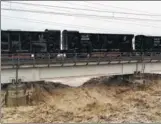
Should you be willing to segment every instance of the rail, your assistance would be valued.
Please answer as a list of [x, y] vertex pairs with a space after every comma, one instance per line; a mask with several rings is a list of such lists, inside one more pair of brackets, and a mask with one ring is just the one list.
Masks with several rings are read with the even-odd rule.
[[106, 62], [119, 61], [117, 62], [124, 61], [128, 61], [126, 62], [134, 61], [134, 60], [138, 62], [147, 61], [149, 62], [153, 60], [161, 61], [161, 53], [151, 52], [146, 53], [142, 53], [142, 54], [137, 52], [129, 53], [110, 52], [106, 53], [96, 52], [98, 53], [93, 53], [89, 55], [90, 54], [84, 53], [69, 53], [63, 54], [59, 53], [47, 54], [49, 53], [43, 54], [21, 54], [15, 54], [17, 55], [11, 54], [2, 54], [1, 59], [1, 66], [13, 66], [14, 69], [16, 64], [17, 65], [21, 66], [24, 65], [31, 65], [34, 67], [36, 66], [34, 65], [39, 65], [44, 64], [50, 67], [50, 65], [57, 64], [61, 64], [61, 66], [62, 66], [67, 63], [74, 63], [75, 66], [78, 63], [86, 63], [86, 65], [91, 62], [95, 62], [98, 64], [100, 64], [100, 62]]

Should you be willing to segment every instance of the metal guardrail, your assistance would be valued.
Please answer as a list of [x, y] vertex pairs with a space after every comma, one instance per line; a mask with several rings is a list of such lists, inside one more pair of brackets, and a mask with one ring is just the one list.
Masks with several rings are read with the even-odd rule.
[[49, 68], [51, 64], [61, 64], [62, 66], [66, 63], [75, 63], [75, 66], [77, 62], [81, 63], [82, 62], [87, 64], [91, 62], [97, 62], [98, 64], [101, 62], [108, 62], [110, 63], [112, 61], [128, 61], [128, 62], [136, 60], [136, 61], [141, 62], [145, 60], [147, 61], [158, 60], [156, 61], [161, 61], [161, 53], [142, 53], [144, 54], [134, 52], [132, 53], [124, 53], [114, 52], [103, 53], [96, 52], [98, 53], [93, 53], [90, 55], [86, 53], [70, 53], [62, 54], [58, 53], [50, 54], [22, 54], [13, 55], [9, 54], [4, 55], [3, 53], [1, 60], [1, 66], [11, 66], [20, 65], [18, 66], [25, 65], [33, 65], [34, 68], [35, 66], [36, 65], [45, 64], [49, 66]]

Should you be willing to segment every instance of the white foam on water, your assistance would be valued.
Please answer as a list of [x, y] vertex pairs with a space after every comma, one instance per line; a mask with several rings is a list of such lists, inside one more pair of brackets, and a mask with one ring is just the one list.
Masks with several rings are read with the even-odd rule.
[[61, 78], [57, 78], [49, 80], [45, 80], [45, 81], [56, 82], [60, 82], [60, 83], [75, 87], [80, 86], [86, 82], [87, 81], [91, 79], [92, 78], [99, 77], [101, 76], [86, 76], [82, 77], [71, 77]]

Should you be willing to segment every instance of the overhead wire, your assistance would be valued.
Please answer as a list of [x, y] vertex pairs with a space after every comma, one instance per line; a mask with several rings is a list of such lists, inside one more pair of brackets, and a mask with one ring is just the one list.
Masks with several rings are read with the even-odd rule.
[[[125, 20], [125, 19], [123, 20], [123, 19], [121, 19], [122, 21], [127, 21], [130, 22], [130, 20]], [[118, 17], [117, 19], [115, 19], [115, 20], [119, 21]], [[70, 3], [68, 3], [69, 5]], [[35, 5], [36, 5], [36, 4]], [[97, 18], [98, 19], [98, 18]], [[112, 19], [112, 18], [111, 19]], [[132, 21], [133, 21], [133, 20]], [[159, 21], [158, 21], [159, 22]], [[133, 22], [132, 23], [133, 23]], [[147, 23], [147, 22], [146, 23]]]
[[124, 17], [109, 16], [96, 15], [90, 14], [83, 14], [79, 13], [79, 14], [72, 13], [68, 13], [64, 12], [66, 13], [60, 12], [47, 11], [35, 10], [20, 9], [16, 9], [10, 8], [12, 9], [6, 8], [1, 8], [2, 10], [11, 11], [27, 12], [35, 13], [48, 14], [54, 14], [59, 15], [70, 16], [85, 17], [89, 17], [87, 18], [92, 17], [94, 17], [106, 19], [109, 18], [113, 19], [126, 20], [124, 19], [131, 20], [135, 20], [144, 21], [148, 21], [161, 22], [161, 19], [152, 19], [138, 18]]
[[52, 7], [57, 8], [69, 9], [76, 10], [91, 11], [96, 12], [100, 12], [113, 13], [124, 14], [137, 15], [141, 15], [144, 16], [142, 15], [147, 16], [161, 16], [161, 14], [153, 14], [139, 13], [125, 12], [114, 11], [106, 10], [100, 10], [96, 9], [98, 10], [92, 9], [83, 8], [69, 7], [62, 6], [48, 5], [37, 4], [27, 3], [13, 2], [9, 2], [12, 3], [14, 3], [24, 5], [37, 6], [41, 7], [39, 6], [54, 8]]
[[[102, 7], [106, 7], [106, 8], [109, 7], [116, 8], [128, 11], [132, 11], [139, 12], [140, 14], [140, 12], [145, 14], [154, 15], [159, 15], [157, 14], [161, 15], [158, 13], [150, 13], [146, 11], [138, 10], [133, 9], [129, 8], [121, 7], [110, 5], [108, 4], [107, 6], [104, 4], [99, 3], [97, 2], [98, 3], [93, 3], [90, 1], [91, 2], [87, 1], [83, 1], [84, 3], [96, 5], [97, 7], [93, 7], [95, 8], [99, 8], [98, 7], [99, 4], [101, 8]], [[92, 7], [94, 6], [89, 6]]]
[[[64, 1], [62, 2], [73, 6], [79, 5], [80, 6], [91, 8], [93, 8], [99, 10], [101, 9], [109, 11], [110, 10], [108, 10], [104, 8], [103, 7], [102, 9], [102, 5], [106, 7], [106, 8], [109, 7], [123, 9], [127, 11], [127, 10], [130, 11], [128, 10], [139, 12], [144, 12], [144, 14], [147, 13], [145, 14], [150, 14], [150, 15], [154, 14], [155, 15], [159, 15], [157, 14], [161, 15], [161, 14], [157, 13], [151, 13], [144, 11], [136, 10], [122, 7], [113, 6], [108, 4], [108, 6], [104, 5], [105, 4], [100, 4], [101, 6], [100, 7], [98, 6], [99, 4], [95, 4], [99, 7], [92, 6], [90, 6], [91, 2], [92, 1], [80, 1], [86, 4], [84, 5], [83, 3], [83, 5], [77, 2], [78, 3], [73, 3], [73, 1], [67, 2], [68, 1]], [[129, 20], [121, 20], [123, 21], [130, 22]], [[152, 24], [150, 22], [148, 23], [147, 21], [146, 24]], [[112, 20], [115, 21], [120, 21], [118, 19], [116, 20]], [[91, 3], [94, 4], [96, 3]]]
[[[88, 7], [96, 9], [101, 9], [109, 11], [108, 10], [106, 8], [113, 7], [111, 8], [117, 8], [122, 9], [127, 11], [131, 10], [129, 11], [143, 12], [150, 16], [150, 15], [154, 14], [155, 15], [159, 15], [157, 14], [161, 15], [158, 13], [150, 13], [146, 11], [136, 10], [122, 7], [114, 6], [108, 4], [107, 6], [105, 4], [95, 3], [91, 3], [91, 1], [80, 1], [86, 4], [84, 5], [79, 4], [81, 3], [73, 3], [73, 1], [71, 2], [72, 1], [68, 2], [64, 2], [66, 3], [73, 6], [77, 5], [81, 6]], [[152, 22], [146, 22], [146, 24], [148, 24], [152, 25]], [[91, 4], [97, 5], [97, 7], [95, 6], [91, 6]], [[128, 20], [124, 20], [122, 21], [131, 22]], [[112, 20], [115, 21], [120, 21], [118, 19], [116, 20]], [[106, 7], [105, 9], [102, 7]], [[99, 6], [100, 5], [102, 6]]]
[[[91, 1], [80, 1], [86, 4], [85, 6], [83, 3], [83, 5], [77, 2], [73, 3], [75, 1], [66, 2], [68, 1], [63, 1], [63, 3], [64, 3], [75, 6], [76, 5], [83, 6], [84, 7], [88, 7], [96, 9], [101, 9], [108, 10], [107, 7], [109, 8], [109, 7], [113, 8], [117, 8], [120, 9], [125, 10], [126, 13], [128, 9], [128, 11], [132, 11], [135, 12], [133, 11], [138, 12], [143, 12], [147, 14], [155, 14], [153, 15], [157, 14], [159, 13], [149, 13], [145, 11], [136, 10], [128, 8], [120, 7], [107, 4], [109, 5], [107, 6], [103, 4], [100, 5], [102, 6], [98, 6], [100, 3], [96, 4], [97, 3], [91, 3]], [[97, 5], [97, 8], [96, 6], [92, 6], [88, 4], [92, 4]], [[101, 7], [103, 7], [103, 6], [107, 8], [106, 9]]]
[[[132, 23], [126, 22], [127, 24], [136, 24], [136, 25], [150, 26], [150, 27], [155, 27], [158, 28], [158, 26], [148, 25], [147, 24], [138, 24], [138, 23], [131, 22]], [[29, 10], [29, 12], [36, 12], [37, 13], [38, 12], [38, 13], [41, 13], [42, 12], [43, 14], [52, 14], [53, 12], [45, 12], [45, 11], [31, 11]], [[126, 21], [126, 20], [122, 20], [122, 19], [116, 19], [112, 21]], [[65, 13], [65, 15], [68, 15], [68, 13]], [[70, 13], [69, 15], [73, 16]], [[12, 10], [12, 9], [8, 9], [8, 10]], [[60, 13], [64, 15], [64, 13]], [[100, 18], [97, 18], [98, 19], [101, 20]], [[113, 19], [113, 18], [110, 18], [110, 19]], [[28, 12], [28, 10], [27, 11]], [[89, 17], [87, 16], [87, 17]], [[23, 11], [23, 10], [22, 11]], [[26, 12], [26, 11], [25, 11]], [[54, 12], [55, 13], [55, 12]], [[107, 19], [106, 19], [107, 20]], [[129, 21], [129, 20], [128, 21]], [[123, 23], [123, 22], [122, 22]]]
[[[129, 23], [129, 21], [129, 20], [124, 20], [126, 19], [122, 20], [124, 19], [116, 19], [114, 18], [115, 19], [111, 18], [110, 18], [108, 19], [114, 19], [112, 21], [128, 21], [128, 22], [125, 23], [128, 24], [135, 24], [141, 26], [150, 27], [161, 28], [158, 26], [156, 26], [144, 24], [138, 24], [133, 22]], [[101, 20], [101, 18], [94, 17], [97, 19]], [[49, 13], [47, 12], [47, 14], [51, 14]], [[72, 15], [70, 14], [70, 16], [74, 16]], [[126, 22], [122, 22], [120, 23], [124, 23]], [[67, 13], [66, 13], [64, 14], [69, 14]], [[43, 12], [43, 11], [42, 10], [42, 12]], [[58, 13], [58, 15], [59, 15], [59, 14]], [[83, 15], [83, 14], [82, 13], [82, 15]], [[87, 17], [88, 17], [88, 16], [87, 15]], [[107, 20], [107, 19], [106, 18], [106, 20]], [[109, 22], [109, 21], [108, 20], [108, 22]], [[89, 27], [88, 26], [88, 28], [89, 28]], [[95, 29], [96, 29], [96, 28], [95, 27]]]

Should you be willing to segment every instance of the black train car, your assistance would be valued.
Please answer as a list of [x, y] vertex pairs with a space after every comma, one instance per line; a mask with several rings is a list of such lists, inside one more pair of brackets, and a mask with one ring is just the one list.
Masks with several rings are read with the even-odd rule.
[[36, 31], [22, 31], [6, 30], [2, 30], [1, 33], [2, 39], [2, 43], [1, 41], [2, 48], [1, 50], [2, 54], [16, 54], [27, 55], [26, 53], [30, 54], [28, 55], [35, 54], [41, 56], [45, 53], [55, 53], [59, 51], [60, 49], [60, 30], [54, 30]]
[[153, 43], [152, 53], [153, 52], [161, 52], [161, 37], [159, 36], [148, 36], [149, 41], [152, 41]]
[[22, 52], [21, 46], [23, 46], [23, 44], [21, 44], [21, 38], [20, 34], [21, 36], [21, 31], [14, 31], [6, 30], [2, 30], [1, 33], [2, 38], [0, 39], [2, 40], [1, 43], [2, 47], [1, 50], [2, 54], [10, 54], [15, 53], [13, 54], [17, 53]]
[[[83, 53], [94, 54], [100, 55], [100, 52], [132, 52], [133, 50], [132, 40], [134, 36], [135, 35], [129, 34], [105, 34], [87, 33], [80, 33], [77, 31], [70, 31], [64, 30], [63, 33], [63, 43], [64, 47], [68, 52], [70, 51], [79, 53]], [[95, 56], [97, 55], [93, 55]]]
[[148, 52], [152, 51], [153, 43], [152, 41], [149, 41], [147, 37], [143, 35], [138, 35], [136, 36], [135, 37], [135, 51], [138, 52], [145, 52], [150, 51]]
[[[9, 47], [8, 48], [8, 54], [13, 54], [17, 55], [15, 54], [28, 55], [26, 54], [27, 52], [30, 56], [31, 53], [38, 53], [47, 52], [46, 46], [46, 42], [43, 38], [43, 33], [45, 32], [31, 31], [23, 31], [9, 30], [5, 30], [7, 31], [2, 31], [2, 37], [6, 37], [8, 40]], [[3, 47], [1, 51], [3, 51], [5, 50]], [[1, 52], [3, 53], [5, 52]]]
[[135, 51], [143, 53], [141, 52], [161, 52], [161, 37], [157, 36], [151, 36], [137, 35], [135, 38]]

